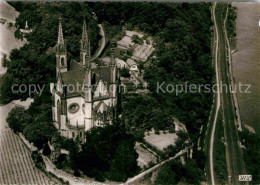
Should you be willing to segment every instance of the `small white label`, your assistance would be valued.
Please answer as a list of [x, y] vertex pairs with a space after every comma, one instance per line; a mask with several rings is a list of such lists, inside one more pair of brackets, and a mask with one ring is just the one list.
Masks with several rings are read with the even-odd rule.
[[239, 175], [239, 181], [252, 181], [252, 175]]

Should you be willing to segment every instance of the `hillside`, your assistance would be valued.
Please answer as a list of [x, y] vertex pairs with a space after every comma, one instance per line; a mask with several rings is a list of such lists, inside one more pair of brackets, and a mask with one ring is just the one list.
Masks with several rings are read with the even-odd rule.
[[42, 172], [37, 169], [34, 165], [33, 161], [31, 157], [31, 152], [26, 147], [18, 136], [13, 133], [10, 129], [0, 130], [0, 159], [1, 163], [0, 184], [56, 184], [61, 184], [57, 180], [51, 179]]

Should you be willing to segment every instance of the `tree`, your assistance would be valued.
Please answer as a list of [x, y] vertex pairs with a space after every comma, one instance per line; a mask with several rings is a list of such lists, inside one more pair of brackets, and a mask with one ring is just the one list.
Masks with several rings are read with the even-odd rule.
[[86, 175], [100, 181], [104, 181], [106, 178], [110, 180], [122, 181], [127, 179], [127, 178], [136, 174], [138, 169], [136, 160], [138, 156], [134, 148], [135, 141], [132, 135], [126, 133], [123, 127], [115, 123], [112, 125], [109, 124], [103, 127], [94, 127], [89, 131], [86, 132], [86, 141], [81, 147], [82, 151], [77, 152], [75, 149], [73, 155], [70, 155], [70, 160], [75, 170], [80, 170]]
[[78, 60], [81, 35], [81, 29], [84, 18], [91, 29], [89, 29], [89, 37], [91, 45], [91, 55], [95, 52], [98, 47], [100, 37], [97, 22], [89, 12], [92, 12], [86, 3], [80, 2], [59, 2], [53, 3], [47, 2], [45, 3], [29, 2], [22, 3], [14, 2], [11, 4], [21, 10], [21, 12], [16, 20], [16, 25], [15, 37], [22, 40], [23, 36], [19, 29], [24, 27], [25, 21], [28, 21], [29, 25], [34, 31], [24, 36], [29, 42], [19, 49], [12, 50], [7, 67], [7, 72], [3, 77], [3, 82], [1, 92], [1, 99], [5, 104], [15, 99], [25, 99], [29, 96], [34, 97], [36, 93], [31, 94], [12, 91], [12, 85], [16, 84], [19, 85], [23, 84], [28, 87], [31, 84], [35, 84], [43, 86], [55, 81], [55, 54], [54, 50], [57, 40], [57, 29], [59, 18], [62, 14], [62, 21], [64, 33], [64, 37], [66, 38], [66, 42], [68, 54], [68, 58]]
[[130, 74], [129, 69], [128, 69], [124, 67], [124, 69], [123, 67], [120, 71], [120, 76], [127, 78], [131, 77], [130, 76]]
[[183, 177], [184, 175], [185, 181], [189, 184], [197, 184], [199, 185], [200, 183], [204, 178], [203, 172], [199, 167], [198, 169], [197, 164], [195, 160], [188, 159], [185, 164], [184, 167], [184, 172]]
[[156, 178], [156, 184], [161, 184], [166, 185], [182, 183], [187, 184], [200, 184], [200, 183], [203, 179], [203, 171], [197, 167], [196, 162], [195, 160], [187, 159], [186, 163], [184, 165], [178, 160], [173, 160], [166, 163], [161, 167]]
[[140, 38], [139, 37], [138, 35], [133, 35], [131, 38], [134, 43], [137, 44], [142, 44], [143, 42], [144, 41]]
[[128, 177], [135, 175], [135, 173], [139, 170], [136, 159], [138, 158], [138, 156], [137, 152], [133, 149], [135, 147], [133, 146], [135, 142], [127, 140], [123, 140], [116, 149], [115, 154], [115, 156], [110, 167], [110, 175], [109, 179], [116, 181], [126, 181]]
[[45, 144], [43, 148], [43, 155], [47, 156], [51, 154], [51, 152], [50, 148], [48, 144]]
[[169, 157], [172, 157], [176, 155], [180, 150], [178, 150], [178, 148], [176, 146], [170, 145], [168, 147], [164, 149], [165, 154]]
[[9, 126], [15, 133], [20, 132], [22, 132], [24, 128], [25, 127], [28, 120], [30, 120], [30, 116], [26, 114], [26, 110], [24, 108], [16, 106], [10, 111], [6, 120], [8, 122]]
[[176, 160], [172, 161], [171, 161], [162, 166], [157, 175], [156, 180], [156, 184], [163, 185], [167, 185], [178, 184], [179, 180], [180, 180], [180, 176], [178, 176], [180, 172], [182, 169], [182, 163], [181, 165], [180, 161], [174, 161]]
[[27, 125], [23, 131], [26, 138], [28, 140], [34, 144], [38, 149], [42, 149], [44, 145], [48, 142], [48, 137], [52, 127], [51, 123], [45, 122], [41, 122], [37, 123], [33, 121], [32, 123]]

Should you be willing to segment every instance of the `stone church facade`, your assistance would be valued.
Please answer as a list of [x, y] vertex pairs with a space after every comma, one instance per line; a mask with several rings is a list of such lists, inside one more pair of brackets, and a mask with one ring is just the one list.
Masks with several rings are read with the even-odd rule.
[[110, 62], [107, 66], [98, 66], [91, 60], [90, 51], [90, 45], [85, 21], [83, 22], [82, 37], [80, 43], [80, 61], [78, 62], [73, 60], [68, 64], [66, 45], [63, 37], [62, 26], [59, 22], [58, 41], [56, 47], [56, 76], [57, 82], [50, 85], [50, 90], [52, 94], [52, 117], [54, 125], [59, 131], [61, 135], [67, 138], [74, 138], [79, 137], [80, 140], [84, 140], [84, 133], [95, 126], [101, 126], [107, 123], [111, 123], [114, 116], [115, 108], [117, 101], [117, 89], [118, 85], [117, 80], [117, 71], [113, 49], [111, 49]]

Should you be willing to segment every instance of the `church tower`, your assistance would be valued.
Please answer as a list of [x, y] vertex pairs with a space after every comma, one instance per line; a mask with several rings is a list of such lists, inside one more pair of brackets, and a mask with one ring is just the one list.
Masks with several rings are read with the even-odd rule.
[[86, 65], [85, 69], [84, 86], [84, 95], [85, 101], [84, 105], [85, 113], [85, 120], [84, 118], [85, 126], [85, 131], [89, 130], [92, 126], [92, 88], [91, 83], [92, 71], [91, 66], [89, 62], [87, 62]]
[[90, 62], [90, 43], [88, 39], [88, 35], [87, 30], [86, 22], [84, 19], [83, 23], [82, 32], [82, 38], [80, 42], [81, 43], [80, 58], [80, 63], [84, 66], [89, 65], [86, 63]]
[[111, 51], [110, 58], [111, 56], [110, 69], [110, 80], [111, 84], [110, 88], [110, 92], [112, 96], [111, 95], [112, 105], [113, 107], [116, 103], [116, 93], [117, 89], [116, 74], [117, 73], [116, 70], [116, 64], [114, 50], [114, 43], [112, 43]]
[[88, 37], [86, 27], [86, 23], [84, 20], [83, 25], [83, 27], [81, 43], [81, 51], [80, 56], [81, 54], [81, 59], [80, 61], [83, 66], [85, 71], [84, 82], [85, 105], [85, 108], [84, 106], [85, 112], [85, 120], [84, 118], [85, 126], [85, 131], [89, 130], [92, 126], [92, 88], [91, 84], [92, 80], [92, 70], [90, 58], [90, 44], [88, 40]]
[[58, 39], [58, 41], [56, 47], [56, 75], [58, 75], [59, 71], [62, 73], [67, 71], [67, 56], [66, 45], [64, 41], [62, 29], [61, 19], [59, 22]]

